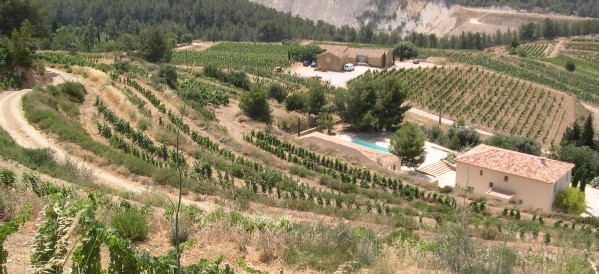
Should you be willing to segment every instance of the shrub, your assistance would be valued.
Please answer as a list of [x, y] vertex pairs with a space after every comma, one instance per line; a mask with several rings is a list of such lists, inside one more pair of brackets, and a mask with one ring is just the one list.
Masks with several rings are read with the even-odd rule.
[[0, 184], [1, 184], [7, 187], [13, 187], [15, 183], [16, 179], [15, 173], [10, 170], [0, 169]]
[[23, 152], [30, 163], [34, 164], [36, 166], [44, 166], [50, 163], [54, 162], [53, 153], [52, 149], [46, 148], [42, 148], [44, 149], [24, 149]]
[[394, 230], [386, 239], [387, 244], [396, 244], [405, 242], [412, 243], [416, 243], [420, 241], [420, 237], [416, 234], [411, 231], [402, 229], [398, 230]]
[[57, 87], [60, 91], [61, 92], [68, 95], [74, 102], [81, 103], [84, 101], [85, 96], [87, 93], [84, 86], [82, 84], [74, 82], [66, 82], [57, 86]]
[[[190, 229], [191, 223], [187, 214], [180, 214], [179, 223], [179, 241], [178, 239], [179, 244], [182, 243], [186, 242], [188, 240], [191, 233]], [[169, 239], [170, 243], [174, 246], [176, 245], [176, 226], [174, 218], [173, 217], [173, 221], [171, 223], [171, 228], [169, 232]]]
[[490, 228], [484, 227], [479, 230], [479, 237], [485, 240], [495, 240], [497, 239], [499, 234], [497, 230], [493, 228]]
[[571, 72], [575, 71], [576, 67], [574, 62], [570, 60], [568, 61], [567, 61], [565, 65], [565, 69]]
[[289, 96], [285, 99], [285, 106], [287, 111], [290, 111], [305, 112], [307, 108], [307, 104], [308, 98], [307, 94], [298, 92], [293, 94]]
[[269, 86], [268, 93], [268, 97], [275, 100], [279, 103], [281, 103], [286, 99], [287, 95], [287, 91], [285, 87], [278, 83], [273, 83]]
[[527, 52], [524, 50], [517, 50], [517, 53], [519, 57], [527, 57]]
[[308, 267], [321, 272], [332, 273], [339, 268], [340, 265], [351, 261], [356, 261], [359, 265], [364, 266], [372, 265], [380, 253], [381, 246], [372, 229], [362, 227], [354, 228], [347, 227], [345, 224], [340, 223], [334, 227], [321, 226], [311, 227], [298, 227], [293, 229], [285, 239], [284, 249], [281, 255], [283, 261], [287, 264], [303, 268]]
[[178, 80], [177, 79], [177, 72], [175, 66], [167, 64], [162, 64], [164, 65], [161, 65], [158, 73], [158, 77], [162, 78], [168, 86], [172, 89], [177, 89], [177, 84]]
[[268, 103], [266, 91], [262, 86], [255, 85], [250, 88], [250, 91], [245, 92], [241, 95], [240, 104], [239, 102], [240, 107], [248, 117], [261, 122], [270, 123], [272, 119], [271, 111], [270, 107]]
[[453, 188], [449, 186], [445, 186], [441, 188], [440, 187], [440, 192], [444, 194], [447, 194], [452, 192], [453, 190]]
[[585, 203], [585, 194], [577, 188], [569, 187], [559, 192], [556, 197], [555, 202], [555, 207], [561, 210], [566, 213], [570, 214], [579, 215], [584, 212], [585, 208], [586, 208]]
[[142, 212], [134, 208], [119, 209], [111, 219], [111, 225], [120, 235], [133, 241], [138, 241], [146, 238], [149, 232], [148, 220], [146, 215], [142, 214]]
[[409, 216], [401, 215], [397, 215], [392, 217], [390, 221], [390, 225], [397, 228], [403, 228], [409, 230], [414, 230], [418, 228], [418, 226], [416, 222], [413, 217]]

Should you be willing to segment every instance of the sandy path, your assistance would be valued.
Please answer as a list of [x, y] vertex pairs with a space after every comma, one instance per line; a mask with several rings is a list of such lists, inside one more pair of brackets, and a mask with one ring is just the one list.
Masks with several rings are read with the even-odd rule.
[[[422, 110], [418, 109], [412, 107], [408, 112], [416, 115], [436, 121], [438, 121], [439, 118], [438, 114], [432, 114]], [[444, 124], [452, 126], [455, 122], [454, 121], [450, 119], [442, 118], [441, 122]], [[477, 129], [476, 130], [477, 132], [483, 135], [489, 136], [493, 136], [494, 134], [489, 132]]]
[[557, 44], [554, 45], [552, 50], [549, 55], [550, 58], [557, 57], [559, 54], [561, 50], [565, 48], [565, 44], [567, 40], [564, 38], [560, 38]]
[[479, 19], [480, 18], [470, 18], [469, 22], [470, 24], [479, 25], [487, 25], [485, 24], [480, 22]]
[[[140, 194], [153, 190], [148, 186], [144, 186], [138, 183], [114, 174], [114, 173], [105, 169], [76, 157], [68, 154], [59, 144], [47, 136], [30, 125], [24, 115], [24, 111], [21, 102], [23, 96], [28, 93], [31, 89], [16, 91], [8, 91], [0, 94], [0, 107], [1, 111], [0, 120], [0, 126], [5, 129], [16, 142], [20, 145], [27, 148], [49, 148], [55, 151], [55, 156], [58, 161], [64, 161], [67, 157], [79, 163], [82, 167], [94, 170], [95, 182], [115, 189], [119, 189], [138, 194]], [[52, 78], [54, 78], [53, 84], [57, 84], [66, 81], [79, 80], [74, 76], [51, 68], [47, 68]], [[193, 204], [204, 210], [210, 211], [217, 207], [213, 203], [207, 202], [198, 202], [187, 199], [183, 199], [183, 203]], [[164, 192], [170, 199], [175, 201], [177, 196], [173, 194]]]

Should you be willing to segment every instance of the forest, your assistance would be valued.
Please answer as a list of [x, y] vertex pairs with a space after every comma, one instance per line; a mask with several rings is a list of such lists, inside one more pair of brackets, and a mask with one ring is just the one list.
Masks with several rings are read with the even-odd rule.
[[302, 38], [323, 39], [331, 40], [338, 30], [335, 26], [321, 22], [315, 22], [267, 8], [261, 5], [252, 3], [247, 0], [240, 1], [234, 0], [212, 0], [202, 1], [178, 0], [160, 1], [156, 0], [140, 1], [129, 0], [121, 1], [106, 0], [94, 1], [51, 0], [43, 2], [48, 11], [48, 18], [55, 27], [59, 25], [84, 25], [91, 17], [101, 32], [105, 32], [108, 39], [114, 39], [123, 33], [136, 34], [149, 25], [159, 24], [167, 31], [181, 35], [185, 34], [208, 40], [250, 41], [255, 40], [261, 40], [265, 41]]

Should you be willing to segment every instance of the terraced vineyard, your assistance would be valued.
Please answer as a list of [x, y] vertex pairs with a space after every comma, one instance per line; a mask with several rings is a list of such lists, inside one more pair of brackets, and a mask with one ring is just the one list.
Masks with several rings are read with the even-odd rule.
[[583, 74], [573, 73], [567, 71], [562, 67], [551, 65], [539, 60], [535, 60], [530, 58], [522, 58], [502, 56], [496, 56], [489, 53], [469, 50], [450, 50], [428, 49], [420, 49], [419, 53], [420, 58], [435, 57], [447, 58], [449, 61], [481, 66], [488, 69], [514, 77], [533, 82], [575, 95], [579, 99], [599, 104], [599, 78]]
[[528, 44], [524, 44], [519, 46], [518, 49], [524, 51], [528, 57], [533, 57], [537, 58], [544, 57], [545, 55], [545, 51], [553, 44], [543, 43], [530, 43]]
[[443, 110], [443, 115], [456, 120], [461, 119], [480, 128], [512, 135], [530, 136], [536, 138], [548, 147], [552, 141], [558, 142], [566, 125], [574, 121], [573, 104], [573, 97], [558, 92], [546, 90], [521, 80], [507, 76], [473, 67], [434, 67], [426, 69], [391, 70], [379, 73], [376, 77], [392, 77], [400, 79], [411, 101], [416, 107], [421, 108], [433, 113], [438, 113], [440, 106]]
[[187, 64], [195, 66], [203, 66], [209, 64], [219, 67], [228, 68], [245, 71], [245, 72], [262, 76], [269, 75], [274, 67], [280, 66], [282, 67], [290, 65], [291, 61], [288, 58], [288, 50], [286, 46], [281, 44], [251, 43], [235, 43], [225, 42], [214, 46], [204, 51], [179, 51], [173, 53], [173, 62], [179, 64]]
[[587, 39], [589, 40], [573, 40], [573, 41], [566, 44], [566, 49], [572, 50], [576, 50], [589, 51], [599, 52], [599, 39], [594, 39], [596, 40]]

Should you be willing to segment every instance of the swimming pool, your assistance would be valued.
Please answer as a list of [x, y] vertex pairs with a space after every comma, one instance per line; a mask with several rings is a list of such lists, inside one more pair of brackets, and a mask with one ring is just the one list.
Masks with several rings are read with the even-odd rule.
[[367, 147], [377, 150], [387, 153], [391, 153], [389, 149], [375, 144], [364, 140], [356, 139], [352, 139], [351, 142]]

